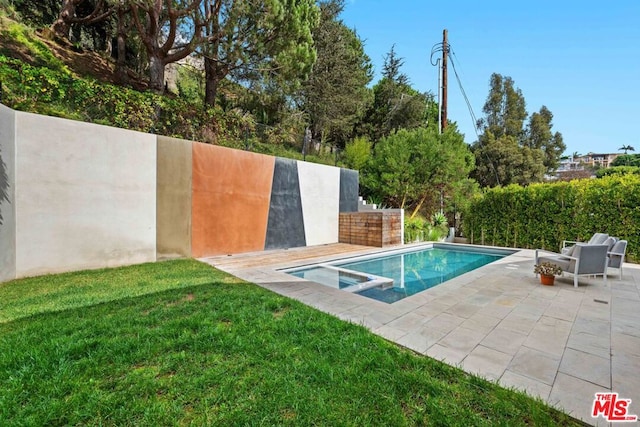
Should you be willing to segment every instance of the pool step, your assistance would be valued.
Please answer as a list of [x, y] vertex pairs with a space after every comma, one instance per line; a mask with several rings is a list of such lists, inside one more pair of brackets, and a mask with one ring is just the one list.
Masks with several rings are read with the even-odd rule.
[[394, 282], [393, 279], [366, 273], [356, 271], [334, 266], [329, 264], [319, 264], [324, 268], [338, 272], [345, 276], [360, 280], [360, 282], [354, 285], [342, 288], [341, 290], [354, 293], [357, 292], [372, 288], [376, 288], [387, 289], [393, 287]]

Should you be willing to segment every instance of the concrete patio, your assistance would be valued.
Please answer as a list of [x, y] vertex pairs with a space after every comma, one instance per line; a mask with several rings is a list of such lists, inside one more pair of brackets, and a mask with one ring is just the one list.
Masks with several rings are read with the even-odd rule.
[[596, 392], [616, 391], [620, 398], [632, 399], [629, 414], [640, 415], [640, 265], [625, 264], [623, 279], [618, 279], [617, 270], [611, 271], [605, 288], [602, 278], [580, 278], [580, 286], [574, 289], [572, 277], [557, 277], [555, 286], [542, 286], [533, 273], [533, 250], [522, 250], [513, 255], [392, 304], [388, 304], [297, 278], [277, 270], [286, 268], [383, 251], [378, 248], [337, 244], [331, 245], [206, 258], [201, 260], [229, 273], [348, 321], [363, 325], [378, 335], [418, 352], [509, 387], [520, 389], [592, 425], [608, 425], [603, 417], [591, 418], [591, 410]]

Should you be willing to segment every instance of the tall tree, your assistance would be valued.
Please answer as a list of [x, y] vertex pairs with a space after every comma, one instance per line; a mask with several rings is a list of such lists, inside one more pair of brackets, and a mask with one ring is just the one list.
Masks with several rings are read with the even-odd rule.
[[520, 142], [524, 135], [523, 125], [527, 117], [526, 105], [524, 97], [520, 89], [516, 88], [511, 77], [504, 77], [500, 74], [494, 73], [490, 78], [490, 91], [482, 111], [487, 115], [484, 119], [480, 119], [477, 126], [490, 131], [497, 139], [503, 135], [515, 137]]
[[544, 154], [544, 163], [547, 173], [552, 173], [558, 168], [562, 154], [565, 150], [566, 146], [563, 141], [562, 134], [558, 132], [553, 133], [551, 129], [553, 126], [552, 122], [553, 116], [551, 112], [546, 106], [542, 106], [539, 112], [535, 112], [530, 116], [525, 138], [524, 145], [532, 149], [540, 149]]
[[205, 42], [201, 47], [205, 68], [205, 104], [211, 106], [215, 105], [219, 87], [222, 80], [229, 76], [236, 81], [249, 84], [262, 79], [268, 88], [273, 80], [290, 92], [298, 87], [300, 81], [306, 78], [316, 58], [311, 31], [318, 23], [318, 9], [313, 0], [203, 0], [203, 8], [206, 21]]
[[200, 13], [200, 7], [203, 0], [129, 0], [134, 25], [140, 37], [149, 57], [149, 66], [150, 88], [157, 92], [164, 93], [164, 77], [166, 65], [180, 60], [191, 54], [202, 40], [201, 36], [204, 22]]
[[550, 130], [552, 115], [546, 107], [541, 108], [540, 113], [535, 114], [526, 130], [524, 126], [527, 115], [525, 99], [520, 89], [516, 88], [512, 79], [495, 73], [490, 77], [490, 91], [483, 109], [485, 117], [479, 120], [476, 126], [483, 131], [472, 148], [476, 158], [476, 167], [471, 176], [484, 186], [508, 185], [514, 183], [524, 185], [534, 182], [542, 181], [547, 170], [554, 168], [564, 148], [560, 134], [552, 135]]
[[374, 144], [381, 138], [401, 129], [412, 129], [427, 125], [428, 119], [429, 104], [435, 105], [432, 94], [421, 93], [412, 88], [408, 78], [401, 70], [404, 60], [397, 56], [394, 45], [390, 51], [385, 58], [381, 80], [373, 86], [374, 100], [363, 121], [363, 133], [368, 134]]
[[317, 59], [308, 80], [303, 84], [303, 107], [310, 119], [313, 136], [322, 140], [327, 140], [341, 147], [352, 137], [356, 122], [360, 120], [371, 100], [370, 91], [366, 86], [371, 81], [373, 72], [369, 57], [365, 54], [363, 43], [354, 30], [349, 29], [338, 18], [344, 7], [344, 0], [328, 0], [320, 3], [320, 23], [313, 32], [313, 36], [317, 53]]

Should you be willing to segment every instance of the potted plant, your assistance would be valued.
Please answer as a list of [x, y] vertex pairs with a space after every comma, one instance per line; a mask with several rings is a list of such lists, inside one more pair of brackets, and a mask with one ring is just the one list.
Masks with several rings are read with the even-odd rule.
[[541, 283], [544, 285], [553, 285], [554, 283], [555, 275], [559, 275], [562, 274], [562, 269], [557, 265], [550, 262], [543, 262], [534, 266], [534, 273], [540, 275]]

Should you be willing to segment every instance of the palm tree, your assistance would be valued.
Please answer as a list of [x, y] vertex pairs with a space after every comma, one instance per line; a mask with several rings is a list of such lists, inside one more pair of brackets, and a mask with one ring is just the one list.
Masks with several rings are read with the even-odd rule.
[[628, 151], [635, 151], [634, 147], [629, 145], [624, 145], [617, 150], [623, 150], [625, 155], [626, 155]]

